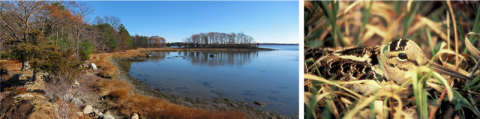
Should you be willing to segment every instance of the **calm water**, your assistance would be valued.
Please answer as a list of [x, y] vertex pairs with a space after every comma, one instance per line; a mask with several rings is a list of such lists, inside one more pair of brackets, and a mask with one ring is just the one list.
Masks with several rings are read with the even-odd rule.
[[[165, 93], [183, 97], [198, 98], [204, 100], [211, 100], [214, 98], [228, 98], [237, 102], [243, 101], [253, 105], [252, 101], [269, 102], [266, 106], [261, 108], [270, 111], [275, 111], [283, 114], [289, 117], [294, 117], [292, 113], [298, 114], [299, 64], [299, 45], [262, 45], [259, 47], [278, 49], [277, 51], [232, 52], [154, 52], [155, 57], [143, 62], [132, 62], [124, 61], [120, 62], [124, 69], [128, 71], [132, 77], [145, 82], [150, 87], [162, 90]], [[210, 54], [217, 54], [214, 58], [209, 57]]]

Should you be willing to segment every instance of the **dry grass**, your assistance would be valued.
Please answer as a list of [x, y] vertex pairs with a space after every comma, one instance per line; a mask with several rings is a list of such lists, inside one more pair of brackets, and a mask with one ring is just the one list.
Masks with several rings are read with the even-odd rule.
[[107, 56], [103, 55], [100, 55], [97, 59], [93, 60], [92, 59], [92, 63], [96, 64], [99, 68], [100, 72], [99, 73], [100, 76], [108, 78], [116, 78], [118, 74], [119, 71], [118, 68], [109, 61], [108, 58], [104, 58]]
[[126, 90], [128, 93], [133, 94], [134, 89], [135, 90], [133, 85], [124, 81], [114, 80], [103, 80], [101, 79], [97, 81], [96, 84], [95, 88], [97, 88], [99, 94], [102, 95], [106, 95], [117, 90]]
[[118, 104], [116, 106], [119, 111], [121, 115], [133, 115], [133, 113], [137, 113], [142, 118], [167, 118], [190, 119], [219, 118], [238, 119], [242, 119], [247, 118], [243, 112], [230, 110], [222, 111], [209, 110], [196, 108], [191, 108], [170, 103], [161, 99], [150, 97], [149, 96], [134, 94], [136, 95], [129, 95], [127, 90], [123, 89], [119, 89], [109, 93], [108, 97], [109, 97]]
[[246, 118], [246, 114], [240, 111], [226, 110], [227, 111], [210, 110], [195, 108], [191, 108], [174, 104], [164, 100], [148, 96], [136, 94], [133, 94], [134, 88], [132, 85], [124, 81], [112, 80], [98, 80], [96, 87], [100, 95], [106, 95], [108, 99], [113, 101], [113, 103], [107, 102], [111, 106], [112, 106], [119, 111], [121, 115], [130, 116], [136, 113], [142, 118], [177, 118], [181, 119], [202, 118], [227, 118], [231, 119]]

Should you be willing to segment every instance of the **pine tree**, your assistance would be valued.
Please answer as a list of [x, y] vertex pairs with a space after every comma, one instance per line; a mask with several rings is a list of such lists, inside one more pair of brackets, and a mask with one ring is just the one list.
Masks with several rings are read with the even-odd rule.
[[20, 61], [30, 61], [31, 68], [33, 69], [34, 81], [36, 73], [40, 70], [51, 73], [54, 73], [62, 71], [75, 72], [76, 74], [80, 71], [78, 70], [80, 62], [76, 58], [74, 54], [76, 49], [71, 49], [67, 52], [64, 53], [57, 51], [58, 47], [54, 42], [48, 40], [48, 38], [44, 37], [42, 32], [36, 29], [32, 29], [28, 34], [28, 42], [23, 42], [19, 43], [14, 49], [14, 53], [19, 54], [24, 54], [20, 57]]

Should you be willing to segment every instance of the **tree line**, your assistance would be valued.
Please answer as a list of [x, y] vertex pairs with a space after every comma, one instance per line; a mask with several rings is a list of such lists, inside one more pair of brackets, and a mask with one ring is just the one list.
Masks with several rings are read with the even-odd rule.
[[[50, 42], [54, 44], [53, 50], [60, 52], [66, 52], [72, 48], [76, 55], [83, 53], [88, 54], [95, 52], [112, 52], [119, 51], [141, 47], [160, 47], [165, 46], [165, 38], [156, 35], [148, 37], [149, 36], [130, 35], [128, 31], [122, 23], [120, 19], [114, 16], [110, 16], [106, 15], [102, 17], [97, 16], [92, 20], [89, 19], [94, 10], [91, 6], [83, 2], [67, 1], [0, 1], [0, 50], [2, 50], [2, 58], [13, 56], [28, 61], [28, 50], [38, 49], [39, 51], [41, 46], [45, 46]], [[21, 51], [16, 50], [21, 46], [30, 45], [35, 45], [29, 42], [37, 41], [44, 40], [48, 42], [38, 42], [43, 44], [34, 44], [39, 47], [24, 47], [34, 49], [25, 49]], [[39, 37], [32, 38], [30, 34], [34, 34]], [[21, 45], [18, 43], [26, 43]]]
[[183, 46], [186, 47], [193, 47], [214, 48], [223, 48], [242, 47], [253, 47], [255, 46], [253, 37], [252, 37], [241, 32], [239, 33], [233, 33], [235, 32], [230, 33], [210, 32], [206, 33], [193, 34], [192, 36], [188, 37], [183, 40], [184, 42]]

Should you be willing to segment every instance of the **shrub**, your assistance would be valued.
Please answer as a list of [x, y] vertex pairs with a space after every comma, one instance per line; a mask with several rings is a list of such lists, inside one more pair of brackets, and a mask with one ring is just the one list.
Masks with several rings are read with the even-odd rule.
[[113, 79], [117, 77], [118, 75], [118, 70], [117, 68], [113, 66], [110, 66], [106, 65], [108, 66], [101, 67], [99, 74], [101, 76], [107, 78]]
[[4, 59], [8, 59], [15, 60], [19, 58], [20, 56], [21, 55], [16, 55], [11, 52], [8, 50], [4, 50], [0, 52], [1, 58]]
[[88, 54], [83, 50], [80, 50], [79, 53], [79, 59], [82, 61], [88, 60], [89, 58]]
[[96, 52], [96, 47], [93, 45], [87, 40], [82, 40], [81, 44], [80, 45], [80, 53], [84, 52], [83, 53], [85, 54], [81, 55], [80, 55], [82, 60], [86, 60], [89, 59], [89, 58], [92, 52], [93, 53], [95, 50]]
[[83, 70], [80, 68], [80, 64], [83, 62], [79, 62], [74, 55], [75, 51], [75, 49], [72, 48], [67, 51], [68, 52], [61, 53], [63, 52], [52, 52], [47, 56], [48, 60], [46, 60], [39, 62], [39, 68], [42, 70], [52, 74], [59, 72], [65, 73], [63, 72], [68, 72], [72, 74], [72, 76], [75, 76], [79, 74]]
[[[46, 81], [44, 88], [45, 96], [49, 101], [53, 107], [54, 116], [60, 118], [70, 118], [75, 116], [75, 112], [80, 108], [80, 106], [84, 104], [83, 100], [87, 99], [91, 96], [88, 81], [85, 77], [87, 76], [75, 74], [70, 72], [58, 72], [50, 77]], [[85, 86], [74, 86], [73, 81], [81, 82]]]
[[115, 90], [111, 92], [107, 95], [108, 97], [109, 98], [113, 100], [120, 99], [124, 99], [128, 97], [128, 95], [129, 91], [125, 89], [117, 89], [119, 90]]

